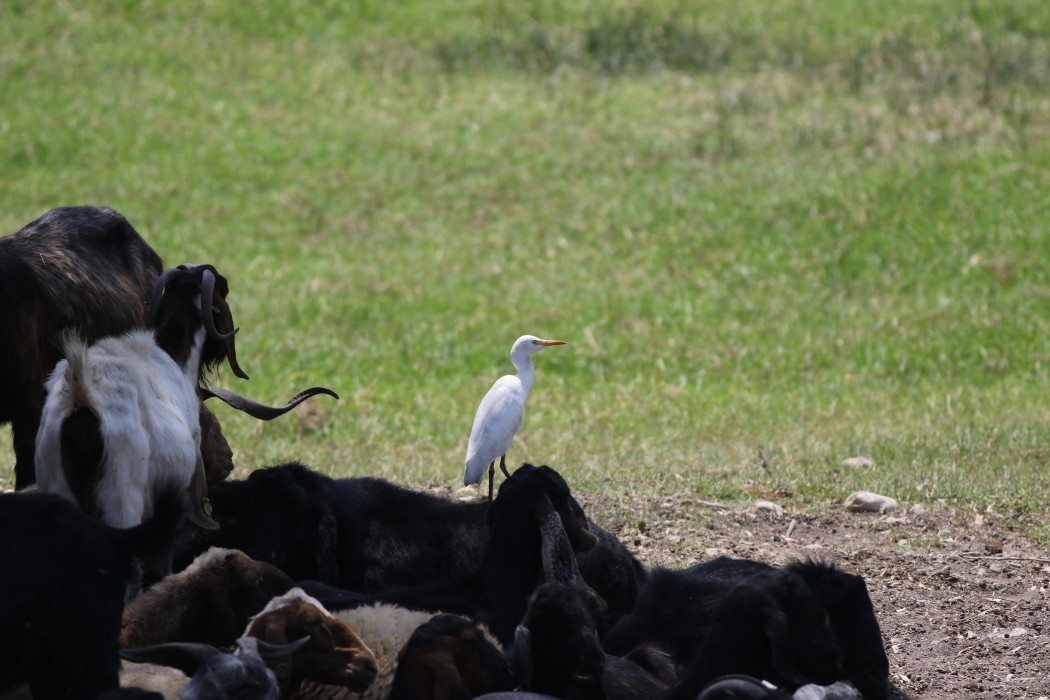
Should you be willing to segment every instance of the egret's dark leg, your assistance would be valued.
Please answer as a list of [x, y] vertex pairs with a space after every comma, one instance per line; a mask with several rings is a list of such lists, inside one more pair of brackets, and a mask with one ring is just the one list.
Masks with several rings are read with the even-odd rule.
[[505, 477], [509, 478], [510, 476], [505, 464], [505, 455], [500, 456], [500, 467], [505, 476]]
[[493, 487], [494, 471], [495, 461], [494, 459], [490, 466], [488, 472], [488, 499], [490, 503], [492, 501]]

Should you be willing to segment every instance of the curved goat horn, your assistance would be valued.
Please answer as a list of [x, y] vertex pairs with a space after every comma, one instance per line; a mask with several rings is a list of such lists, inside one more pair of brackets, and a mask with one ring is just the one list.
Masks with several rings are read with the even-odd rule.
[[[248, 375], [241, 369], [237, 361], [234, 337], [239, 330], [233, 326], [232, 314], [224, 298], [214, 295], [215, 279], [215, 273], [210, 269], [205, 268], [202, 274], [201, 293], [200, 303], [202, 320], [209, 336], [215, 340], [224, 341], [226, 345], [226, 353], [231, 369], [235, 375], [243, 379], [248, 379]], [[222, 334], [217, 330], [212, 312], [213, 306], [217, 307], [220, 318], [225, 325], [233, 330]]]
[[240, 330], [235, 328], [228, 333], [220, 333], [215, 326], [212, 310], [215, 282], [215, 277], [213, 272], [206, 268], [202, 273], [200, 304], [200, 309], [203, 323], [210, 337], [216, 340], [226, 341]]
[[147, 326], [151, 327], [155, 326], [159, 304], [163, 296], [164, 290], [169, 281], [177, 274], [182, 271], [177, 268], [171, 268], [163, 272], [158, 278], [154, 285], [148, 309]]
[[775, 696], [770, 693], [777, 688], [768, 685], [763, 681], [749, 676], [738, 674], [734, 674], [717, 678], [704, 688], [696, 700], [726, 700], [730, 698], [738, 698], [742, 700], [763, 700]]
[[222, 651], [211, 645], [200, 643], [170, 642], [150, 646], [120, 649], [119, 654], [123, 659], [139, 663], [153, 663], [172, 667], [178, 669], [189, 676], [193, 676], [199, 666], [214, 658], [223, 655]]
[[237, 644], [241, 645], [241, 640], [252, 639], [260, 656], [265, 659], [271, 659], [292, 654], [297, 651], [311, 641], [311, 636], [306, 636], [286, 644], [273, 644], [257, 638], [252, 637], [239, 639]]
[[206, 400], [213, 397], [218, 398], [230, 406], [260, 420], [271, 420], [285, 414], [307, 399], [319, 394], [324, 394], [339, 399], [338, 395], [330, 389], [318, 386], [310, 388], [300, 392], [294, 396], [282, 407], [273, 407], [265, 405], [231, 391], [217, 387], [205, 387], [200, 390], [201, 398]]

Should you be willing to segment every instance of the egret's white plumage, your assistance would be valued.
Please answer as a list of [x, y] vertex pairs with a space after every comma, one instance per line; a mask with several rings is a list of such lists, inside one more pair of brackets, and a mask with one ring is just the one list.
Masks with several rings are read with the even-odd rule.
[[534, 368], [531, 358], [533, 353], [555, 345], [563, 345], [565, 341], [541, 339], [531, 335], [524, 335], [517, 339], [511, 348], [511, 360], [518, 374], [501, 376], [484, 397], [476, 413], [468, 442], [465, 462], [464, 483], [468, 485], [480, 483], [488, 467], [491, 499], [492, 478], [496, 459], [501, 459], [501, 469], [507, 474], [503, 458], [522, 422], [525, 406], [534, 378]]

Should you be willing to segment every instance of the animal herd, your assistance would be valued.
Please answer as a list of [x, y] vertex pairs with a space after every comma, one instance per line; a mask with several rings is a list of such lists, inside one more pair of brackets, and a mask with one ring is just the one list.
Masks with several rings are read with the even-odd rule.
[[[580, 506], [561, 473], [528, 463], [508, 472], [503, 458], [518, 426], [532, 380], [531, 351], [561, 343], [524, 335], [513, 361], [520, 375], [497, 382], [476, 415], [464, 477], [475, 484], [489, 471], [489, 499], [458, 502], [368, 476], [331, 478], [297, 461], [256, 469], [243, 479], [230, 479], [232, 452], [205, 400], [215, 397], [264, 421], [276, 418], [312, 396], [335, 393], [321, 386], [308, 389], [277, 408], [205, 384], [206, 370], [225, 364], [246, 380], [237, 360], [229, 280], [215, 265], [183, 265], [164, 270], [161, 259], [118, 211], [103, 207], [65, 207], [48, 212], [0, 242], [0, 420], [13, 426], [16, 492], [0, 495], [0, 698], [369, 699], [725, 700], [731, 698], [887, 698], [893, 691], [882, 637], [864, 579], [825, 562], [799, 561], [778, 568], [759, 561], [719, 557], [685, 569], [648, 568]], [[492, 494], [495, 460], [507, 476]], [[495, 415], [505, 425], [485, 429]]]

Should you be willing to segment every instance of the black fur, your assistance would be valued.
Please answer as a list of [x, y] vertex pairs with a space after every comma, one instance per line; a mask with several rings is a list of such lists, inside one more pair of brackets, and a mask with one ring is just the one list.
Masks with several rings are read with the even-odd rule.
[[158, 501], [155, 516], [138, 527], [122, 530], [110, 528], [82, 512], [76, 504], [53, 495], [37, 493], [14, 493], [0, 496], [0, 691], [28, 681], [33, 697], [42, 700], [71, 697], [91, 698], [118, 686], [118, 641], [126, 584], [135, 561], [147, 559], [170, 544], [182, 506], [182, 494], [167, 492]]
[[83, 339], [91, 341], [144, 325], [151, 289], [163, 267], [161, 259], [119, 212], [106, 207], [80, 206], [53, 209], [11, 235], [0, 238], [0, 423], [11, 422], [14, 441], [16, 488], [23, 488], [34, 481], [35, 440], [45, 396], [43, 383], [61, 356], [59, 337], [64, 329], [76, 328]]
[[[179, 570], [210, 545], [237, 548], [254, 558], [275, 564], [295, 579], [309, 579], [343, 590], [369, 593], [453, 578], [473, 571], [484, 554], [488, 538], [486, 502], [459, 503], [368, 477], [332, 479], [295, 462], [254, 471], [244, 481], [228, 481], [210, 486], [213, 517], [222, 525], [219, 531], [194, 530], [179, 546], [174, 563]], [[598, 537], [597, 547], [577, 555], [582, 575], [609, 604], [610, 615], [617, 617], [630, 609], [645, 574], [640, 562], [612, 534], [589, 522], [590, 531]], [[584, 512], [570, 495], [570, 505], [578, 515]]]
[[509, 665], [500, 650], [487, 639], [473, 622], [457, 615], [439, 614], [416, 629], [399, 655], [399, 664], [392, 683], [389, 700], [403, 700], [471, 698], [487, 692], [510, 690], [515, 686]]
[[687, 662], [681, 680], [667, 694], [667, 700], [691, 700], [710, 682], [725, 674], [745, 674], [760, 678], [792, 691], [808, 683], [828, 685], [843, 677], [842, 654], [823, 607], [799, 575], [787, 568], [754, 573], [733, 587], [714, 607], [709, 623], [705, 625], [703, 639]]
[[512, 643], [515, 627], [525, 614], [529, 597], [544, 577], [541, 555], [541, 519], [552, 510], [558, 514], [573, 551], [584, 550], [580, 514], [567, 485], [559, 474], [548, 467], [525, 464], [502, 483], [488, 513], [490, 529], [488, 543], [482, 560], [474, 572], [441, 582], [388, 591], [375, 596], [377, 600], [413, 609], [457, 613], [485, 623], [502, 645]]
[[[720, 557], [680, 571], [659, 568], [652, 571], [639, 596], [635, 609], [616, 624], [603, 638], [603, 647], [611, 653], [623, 653], [641, 642], [654, 643], [668, 650], [678, 664], [687, 664], [707, 638], [712, 621], [719, 615], [723, 602], [738, 585], [757, 575], [769, 586], [774, 585], [776, 568], [754, 560]], [[821, 562], [805, 561], [790, 564], [782, 569], [799, 577], [827, 613], [833, 638], [841, 650], [843, 667], [839, 680], [848, 680], [867, 698], [884, 698], [888, 690], [888, 664], [879, 627], [863, 578]]]
[[[529, 668], [518, 667], [524, 677], [518, 679], [525, 690], [566, 698], [584, 700], [628, 700], [657, 697], [673, 679], [673, 668], [669, 658], [652, 648], [634, 652], [640, 657], [645, 656], [646, 663], [659, 666], [659, 675], [627, 658], [608, 655], [601, 649], [595, 621], [598, 611], [593, 604], [594, 599], [574, 583], [546, 583], [535, 591], [521, 625], [529, 633], [516, 635], [514, 656], [529, 658]], [[519, 644], [527, 645], [528, 649], [517, 648]]]

